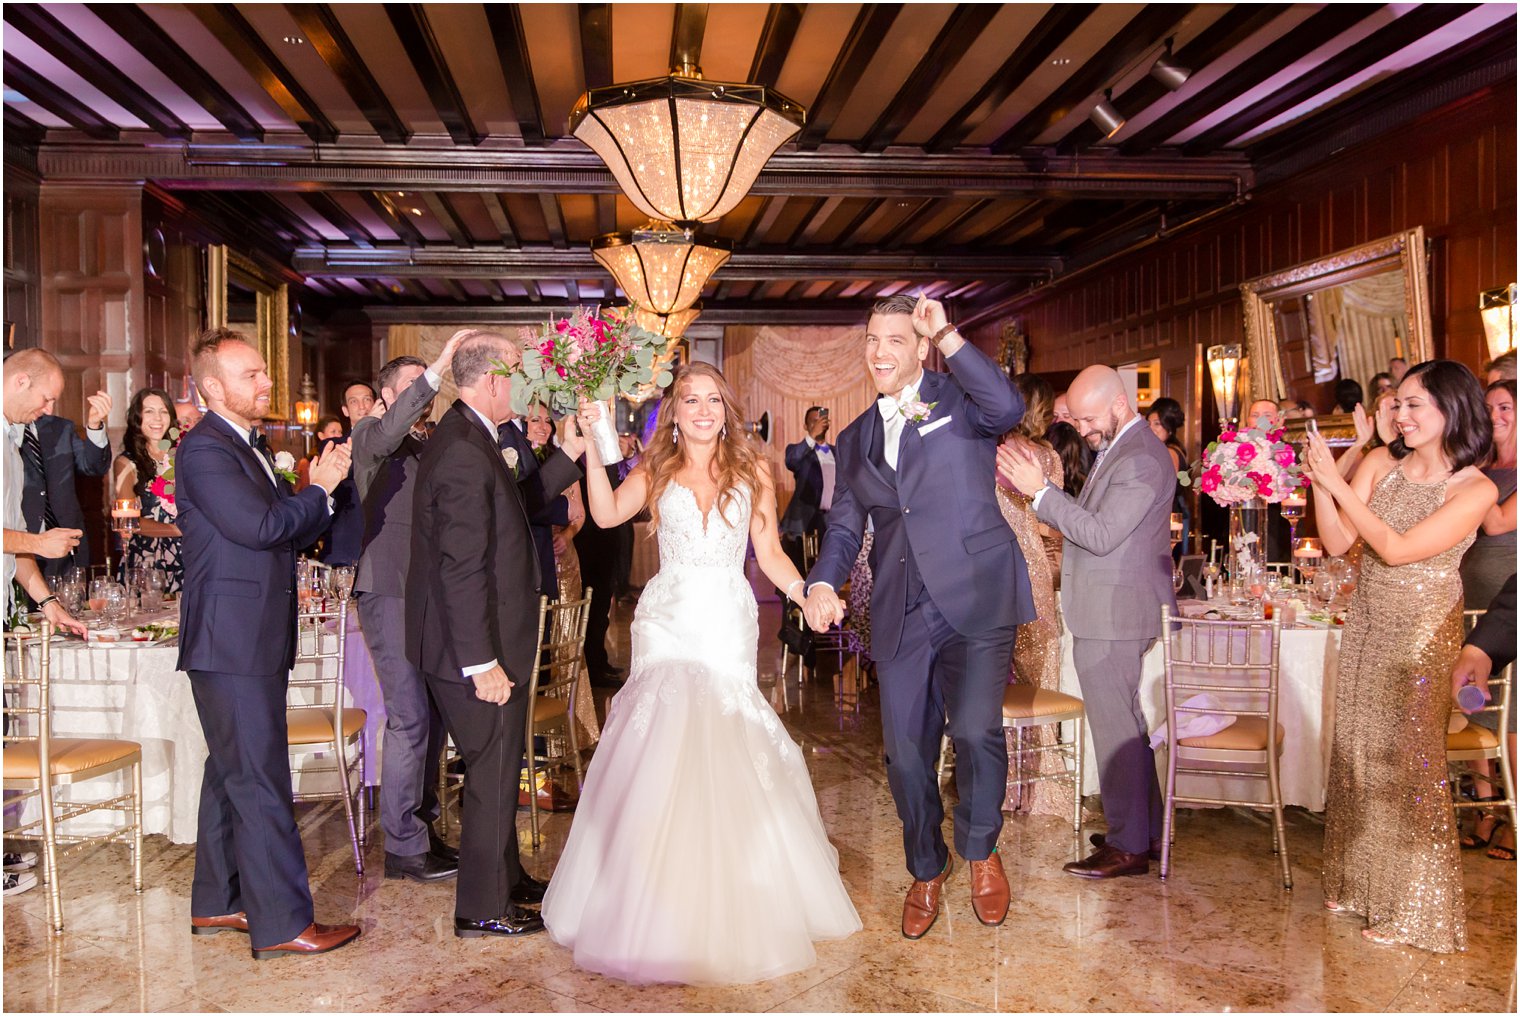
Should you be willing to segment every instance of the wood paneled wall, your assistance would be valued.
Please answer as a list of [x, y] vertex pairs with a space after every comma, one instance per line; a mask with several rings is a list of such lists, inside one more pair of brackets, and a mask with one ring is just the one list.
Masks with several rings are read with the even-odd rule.
[[777, 485], [778, 511], [784, 511], [795, 484], [784, 463], [785, 447], [803, 439], [805, 410], [815, 405], [828, 407], [832, 423], [828, 439], [834, 442], [840, 431], [874, 401], [877, 396], [864, 364], [864, 327], [816, 326], [729, 326], [724, 333], [722, 370], [751, 420], [769, 410], [772, 427], [768, 451]]
[[29, 169], [13, 166], [7, 161], [5, 165], [4, 209], [4, 318], [7, 329], [7, 349], [38, 346], [41, 341], [39, 179]]
[[1022, 315], [1029, 335], [1032, 371], [1054, 373], [1097, 363], [1118, 364], [1154, 358], [1161, 359], [1165, 392], [1188, 406], [1190, 446], [1198, 448], [1200, 415], [1213, 416], [1200, 390], [1208, 381], [1196, 367], [1199, 347], [1245, 339], [1239, 283], [1414, 226], [1423, 226], [1430, 241], [1432, 311], [1436, 353], [1478, 367], [1487, 357], [1476, 305], [1479, 291], [1516, 280], [1516, 115], [1515, 80], [1502, 87], [1486, 89], [1289, 179], [1260, 189], [1245, 206], [1185, 232], [1126, 253], [1068, 282], [1057, 282], [972, 331], [979, 346], [994, 352], [1002, 319]]

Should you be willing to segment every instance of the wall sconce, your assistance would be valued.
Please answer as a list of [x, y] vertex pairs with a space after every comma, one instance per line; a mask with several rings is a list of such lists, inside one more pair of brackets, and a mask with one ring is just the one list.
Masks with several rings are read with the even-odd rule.
[[1127, 123], [1126, 119], [1112, 104], [1112, 88], [1104, 90], [1104, 98], [1097, 103], [1089, 114], [1089, 119], [1103, 134], [1105, 140], [1117, 133]]
[[1239, 384], [1242, 353], [1240, 344], [1213, 345], [1207, 349], [1206, 357], [1213, 388], [1217, 412], [1223, 424], [1233, 427], [1237, 423], [1240, 410], [1240, 399]]
[[1157, 57], [1150, 70], [1150, 75], [1169, 90], [1175, 91], [1181, 88], [1192, 74], [1192, 70], [1175, 62], [1172, 57], [1173, 40], [1169, 38], [1165, 40], [1163, 53]]
[[301, 385], [301, 398], [295, 404], [296, 423], [304, 427], [313, 427], [318, 419], [319, 407], [316, 397], [315, 387], [311, 380], [309, 374], [303, 374]]
[[1517, 300], [1517, 284], [1511, 284], [1480, 293], [1479, 308], [1490, 358], [1495, 359], [1516, 347], [1515, 304]]

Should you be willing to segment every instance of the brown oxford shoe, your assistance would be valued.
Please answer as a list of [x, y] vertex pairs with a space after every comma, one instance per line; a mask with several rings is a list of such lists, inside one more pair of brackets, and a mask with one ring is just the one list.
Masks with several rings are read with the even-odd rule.
[[1010, 888], [996, 847], [986, 860], [970, 860], [973, 910], [978, 920], [985, 926], [999, 926], [1005, 920], [1010, 904]]
[[360, 927], [353, 925], [338, 925], [334, 926], [312, 923], [299, 935], [290, 941], [266, 948], [252, 950], [255, 960], [265, 960], [287, 955], [314, 955], [332, 951], [356, 939], [360, 933]]
[[902, 924], [902, 935], [912, 941], [922, 938], [934, 924], [939, 913], [943, 888], [952, 868], [953, 859], [947, 859], [944, 870], [932, 880], [927, 881], [915, 880], [907, 893], [904, 905]]
[[[1149, 841], [1147, 856], [1151, 861], [1160, 861], [1162, 853], [1162, 840], [1158, 838]], [[1090, 843], [1095, 847], [1102, 848], [1106, 843], [1106, 835], [1102, 833], [1094, 833], [1089, 836]]]
[[226, 931], [232, 931], [247, 934], [249, 929], [245, 912], [240, 912], [233, 914], [208, 917], [191, 917], [192, 934], [198, 936], [211, 935]]
[[1086, 859], [1070, 862], [1063, 866], [1063, 870], [1076, 876], [1093, 879], [1105, 879], [1129, 875], [1143, 875], [1149, 872], [1149, 862], [1145, 854], [1130, 854], [1106, 843]]

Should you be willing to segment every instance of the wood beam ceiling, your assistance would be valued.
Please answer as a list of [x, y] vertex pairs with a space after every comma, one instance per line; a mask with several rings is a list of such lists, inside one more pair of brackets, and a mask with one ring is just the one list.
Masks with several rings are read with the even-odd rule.
[[338, 131], [296, 78], [267, 45], [253, 27], [231, 3], [195, 3], [186, 6], [259, 84], [284, 113], [314, 142], [326, 144], [337, 141]]

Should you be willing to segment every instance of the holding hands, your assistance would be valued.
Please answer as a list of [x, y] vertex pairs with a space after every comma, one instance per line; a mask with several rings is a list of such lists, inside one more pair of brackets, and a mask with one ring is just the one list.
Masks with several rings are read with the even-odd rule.
[[997, 471], [1011, 486], [1026, 497], [1033, 497], [1046, 483], [1046, 478], [1042, 467], [1032, 455], [1012, 442], [1008, 442], [997, 448]]
[[845, 611], [842, 603], [834, 590], [825, 584], [815, 584], [802, 604], [804, 616], [814, 631], [821, 633], [827, 631], [831, 625], [840, 623], [843, 619]]

